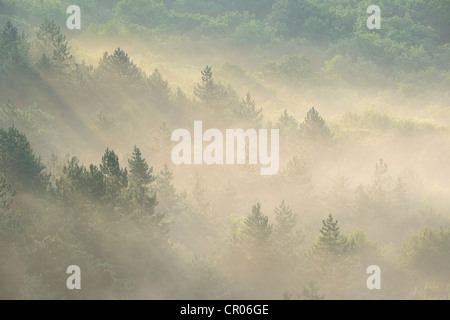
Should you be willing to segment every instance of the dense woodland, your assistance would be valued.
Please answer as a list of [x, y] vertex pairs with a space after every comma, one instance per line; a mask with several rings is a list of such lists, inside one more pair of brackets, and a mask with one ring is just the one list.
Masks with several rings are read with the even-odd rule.
[[[65, 1], [0, 0], [0, 299], [450, 299], [450, 18], [449, 0], [382, 0], [378, 1], [330, 0], [132, 0]], [[192, 129], [194, 120], [202, 120], [205, 128], [278, 128], [280, 132], [280, 173], [261, 177], [258, 165], [174, 165], [171, 160], [171, 132], [178, 128]], [[66, 289], [66, 267], [75, 264], [82, 268], [82, 290]], [[81, 6], [82, 30], [68, 30], [66, 8], [73, 3]], [[366, 28], [367, 6], [374, 4], [381, 8], [381, 30]], [[382, 290], [368, 290], [366, 267], [380, 265]]]

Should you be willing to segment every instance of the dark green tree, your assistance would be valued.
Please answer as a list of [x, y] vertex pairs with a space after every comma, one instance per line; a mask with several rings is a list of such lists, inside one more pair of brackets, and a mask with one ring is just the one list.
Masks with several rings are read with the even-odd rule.
[[152, 221], [146, 221], [151, 222], [154, 226], [160, 224], [164, 217], [163, 213], [161, 216], [155, 215], [155, 208], [157, 204], [157, 198], [156, 191], [152, 188], [149, 185], [157, 179], [152, 173], [153, 167], [149, 167], [146, 161], [142, 156], [140, 150], [135, 145], [132, 157], [128, 161], [130, 169], [130, 184], [128, 190], [128, 199], [130, 206], [128, 209], [131, 213], [141, 221], [150, 217], [151, 217]]
[[300, 124], [300, 130], [303, 136], [307, 138], [314, 139], [331, 140], [333, 136], [332, 132], [330, 130], [326, 124], [325, 121], [315, 109], [313, 106], [308, 112], [303, 123]]
[[226, 97], [226, 89], [220, 84], [216, 84], [213, 78], [212, 67], [206, 66], [204, 70], [201, 71], [202, 77], [202, 81], [194, 87], [194, 92], [195, 96], [199, 98], [207, 107], [212, 107], [214, 102], [215, 103], [222, 98]]
[[122, 190], [128, 186], [128, 175], [127, 168], [121, 170], [118, 157], [113, 150], [109, 150], [109, 148], [107, 148], [102, 158], [102, 161], [100, 165], [100, 169], [105, 177], [106, 185], [106, 194], [109, 199], [113, 200], [117, 200], [116, 198]]
[[17, 28], [9, 21], [7, 21], [6, 25], [1, 29], [0, 34], [0, 77], [4, 71], [4, 73], [9, 74], [12, 72], [17, 71], [21, 72], [22, 71], [30, 70], [31, 68], [28, 61], [29, 44], [26, 41], [24, 33], [20, 34]]
[[52, 20], [45, 19], [36, 32], [36, 48], [37, 54], [40, 54], [40, 58], [38, 65], [43, 72], [51, 71], [59, 77], [66, 76], [70, 73], [69, 69], [73, 60], [70, 50], [69, 44], [65, 37], [61, 32], [60, 27]]
[[142, 156], [140, 149], [136, 146], [134, 146], [133, 153], [131, 157], [128, 161], [129, 165], [129, 181], [137, 185], [139, 184], [146, 185], [151, 183], [157, 179], [152, 173], [153, 171], [153, 167], [149, 167], [146, 161]]
[[0, 171], [13, 186], [17, 190], [21, 189], [40, 191], [46, 190], [49, 183], [49, 176], [45, 171], [45, 165], [41, 163], [41, 158], [35, 156], [27, 138], [14, 127], [11, 127], [7, 130], [0, 128]]
[[109, 54], [106, 51], [99, 63], [98, 67], [95, 71], [97, 78], [105, 83], [115, 86], [121, 85], [141, 87], [143, 80], [143, 72], [135, 65], [126, 52], [119, 47], [115, 50], [113, 54]]
[[105, 178], [98, 166], [91, 164], [86, 172], [86, 187], [90, 198], [95, 201], [98, 201], [103, 198], [106, 194], [106, 185]]
[[252, 207], [252, 213], [247, 216], [245, 222], [244, 220], [245, 226], [243, 231], [245, 239], [248, 245], [252, 247], [265, 247], [269, 245], [271, 240], [273, 225], [269, 223], [268, 217], [263, 215], [261, 212], [261, 206], [259, 202]]
[[71, 157], [63, 166], [62, 171], [55, 184], [57, 193], [60, 195], [63, 200], [65, 205], [70, 208], [82, 208], [89, 207], [91, 210], [93, 205], [100, 204], [102, 199], [106, 196], [106, 182], [105, 177], [98, 167], [91, 164], [88, 169], [83, 165], [79, 163], [79, 159], [76, 157]]
[[334, 220], [330, 213], [327, 220], [322, 220], [323, 225], [322, 226], [319, 237], [313, 245], [313, 248], [319, 252], [336, 254], [339, 255], [345, 252], [351, 248], [351, 243], [348, 242], [346, 237], [341, 234], [339, 229], [338, 220]]

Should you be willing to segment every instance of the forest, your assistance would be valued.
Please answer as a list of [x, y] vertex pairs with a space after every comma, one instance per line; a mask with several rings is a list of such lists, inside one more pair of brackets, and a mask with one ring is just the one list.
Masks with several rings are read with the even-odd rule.
[[[274, 299], [278, 300], [385, 299], [450, 299], [450, 2], [446, 0], [239, 0], [76, 0], [0, 0], [0, 299]], [[260, 175], [260, 165], [243, 164], [225, 165], [174, 164], [171, 157], [174, 130], [193, 127], [194, 121], [202, 121], [204, 129], [279, 129], [279, 170], [273, 175]], [[66, 288], [67, 266], [78, 265], [81, 271], [81, 291]], [[67, 7], [75, 4], [81, 8], [81, 30], [67, 29]], [[381, 29], [367, 29], [368, 6], [377, 4], [381, 10]], [[381, 289], [369, 290], [367, 267], [377, 265], [381, 273]]]

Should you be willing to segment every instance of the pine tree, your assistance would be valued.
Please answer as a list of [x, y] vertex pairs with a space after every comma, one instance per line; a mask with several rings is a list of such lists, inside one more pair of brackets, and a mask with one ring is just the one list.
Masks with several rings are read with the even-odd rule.
[[259, 202], [252, 207], [252, 213], [248, 215], [245, 221], [245, 227], [243, 231], [247, 242], [250, 246], [259, 247], [263, 247], [269, 245], [272, 233], [273, 225], [269, 223], [267, 216], [262, 215], [261, 210], [261, 206]]
[[313, 106], [308, 112], [303, 123], [300, 124], [300, 130], [303, 136], [312, 139], [321, 139], [328, 140], [332, 139], [333, 135], [323, 119], [315, 109]]
[[89, 197], [94, 201], [98, 201], [98, 200], [103, 198], [106, 194], [106, 187], [105, 178], [103, 174], [99, 168], [95, 165], [91, 164], [88, 171], [86, 171], [86, 186], [88, 193]]
[[351, 243], [348, 243], [346, 236], [341, 235], [338, 224], [338, 220], [334, 220], [330, 213], [327, 220], [322, 220], [323, 225], [322, 226], [319, 237], [313, 245], [314, 249], [320, 252], [336, 254], [341, 254], [348, 250], [351, 246]]
[[128, 209], [135, 215], [133, 216], [140, 218], [145, 217], [151, 217], [151, 222], [153, 226], [158, 225], [165, 216], [152, 217], [155, 215], [155, 208], [158, 202], [156, 192], [153, 188], [148, 186], [157, 179], [152, 173], [153, 167], [149, 167], [144, 158], [142, 158], [140, 150], [135, 146], [131, 159], [128, 160], [130, 168], [130, 184], [128, 190], [128, 194], [129, 202], [133, 205]]
[[121, 85], [133, 86], [139, 88], [143, 80], [143, 72], [135, 65], [126, 52], [124, 52], [120, 47], [115, 50], [113, 54], [108, 54], [108, 52], [104, 52], [103, 56], [99, 63], [98, 67], [95, 72], [97, 77], [104, 82], [114, 86]]
[[257, 123], [259, 123], [262, 119], [262, 108], [258, 109], [256, 107], [254, 100], [252, 100], [250, 93], [247, 93], [246, 98], [242, 100], [239, 104], [235, 109], [235, 113], [240, 117], [245, 120], [250, 121]]
[[6, 71], [7, 73], [15, 71], [20, 71], [31, 68], [28, 61], [28, 56], [29, 46], [25, 39], [24, 33], [20, 34], [17, 28], [9, 21], [7, 21], [6, 25], [1, 29], [0, 34], [0, 70]]
[[285, 110], [279, 118], [276, 125], [282, 133], [290, 135], [295, 136], [298, 134], [299, 127], [299, 123], [298, 122], [293, 116], [289, 114], [287, 110]]
[[[194, 93], [208, 108], [211, 107], [219, 108], [222, 104], [220, 100], [224, 99], [227, 95], [227, 89], [220, 84], [216, 84], [213, 78], [213, 74], [210, 66], [206, 66], [205, 69], [201, 71], [202, 77], [202, 82], [197, 84], [194, 89]], [[219, 104], [214, 106], [213, 104]]]
[[[88, 174], [85, 166], [80, 163], [78, 158], [74, 156], [67, 160], [63, 166], [60, 174], [55, 183], [56, 192], [63, 201], [66, 207], [71, 208], [82, 208], [85, 206], [90, 205], [86, 202], [90, 197], [91, 201], [99, 192], [98, 185], [95, 189], [91, 186], [91, 182], [88, 179]], [[101, 196], [105, 195], [104, 177], [102, 173], [101, 177], [103, 184], [103, 192]], [[98, 201], [99, 197], [94, 200]]]
[[40, 191], [45, 191], [49, 183], [49, 176], [45, 171], [45, 165], [41, 163], [41, 158], [35, 156], [27, 138], [14, 127], [10, 127], [8, 131], [0, 128], [0, 171], [5, 177], [14, 187], [16, 189], [22, 189]]
[[36, 32], [36, 39], [41, 47], [40, 46], [40, 50], [46, 51], [50, 51], [54, 44], [56, 39], [60, 33], [60, 29], [53, 20], [51, 21], [47, 19], [45, 19], [43, 23], [39, 26], [37, 31]]
[[211, 69], [212, 68], [207, 65], [204, 70], [201, 71], [202, 77], [202, 82], [198, 84], [197, 85], [194, 89], [194, 93], [197, 97], [203, 101], [207, 102], [212, 99], [213, 93], [214, 95], [215, 86], [216, 86], [213, 79], [213, 74]]
[[147, 185], [154, 181], [157, 178], [152, 175], [153, 167], [149, 167], [146, 161], [142, 156], [140, 151], [138, 147], [134, 145], [134, 150], [132, 156], [128, 161], [130, 169], [129, 174], [130, 182], [137, 184]]
[[42, 55], [38, 63], [42, 71], [46, 72], [50, 71], [59, 76], [67, 76], [70, 71], [69, 69], [73, 59], [70, 52], [70, 48], [65, 36], [61, 32], [60, 26], [59, 28], [53, 20], [44, 19], [46, 20], [41, 24], [36, 32], [36, 50]]
[[109, 150], [109, 148], [107, 148], [102, 158], [102, 161], [100, 165], [100, 169], [105, 177], [107, 193], [107, 198], [114, 199], [119, 193], [123, 189], [127, 187], [128, 183], [128, 176], [127, 169], [121, 169], [119, 163], [118, 157], [113, 150]]
[[72, 56], [70, 52], [70, 48], [67, 41], [65, 36], [59, 33], [55, 39], [53, 45], [54, 45], [53, 56], [53, 62], [57, 71], [62, 72], [68, 72], [68, 68], [70, 67], [70, 61], [72, 60]]

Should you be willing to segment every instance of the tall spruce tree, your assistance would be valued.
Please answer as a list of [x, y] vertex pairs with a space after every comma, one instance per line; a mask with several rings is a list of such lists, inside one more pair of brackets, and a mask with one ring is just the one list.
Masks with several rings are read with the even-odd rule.
[[116, 198], [121, 190], [127, 187], [128, 183], [128, 175], [127, 168], [121, 170], [118, 157], [113, 150], [109, 150], [109, 148], [107, 148], [102, 158], [102, 161], [100, 165], [100, 169], [105, 177], [106, 187], [106, 196], [112, 200]]
[[250, 93], [247, 93], [246, 98], [241, 101], [237, 106], [235, 109], [235, 113], [240, 117], [245, 120], [251, 121], [259, 124], [262, 119], [262, 108], [258, 109], [257, 109], [254, 101], [251, 97]]
[[67, 76], [70, 71], [69, 69], [73, 60], [68, 42], [65, 35], [62, 34], [59, 26], [57, 26], [55, 22], [45, 19], [36, 32], [36, 49], [39, 54], [41, 54], [38, 64], [42, 72], [46, 72], [50, 71], [59, 76]]
[[8, 74], [15, 71], [22, 71], [31, 69], [28, 60], [29, 45], [26, 41], [24, 33], [20, 34], [17, 28], [9, 21], [7, 21], [6, 25], [1, 29], [0, 34], [0, 79], [3, 74], [2, 73]]
[[129, 174], [130, 184], [128, 190], [128, 198], [131, 205], [128, 209], [136, 217], [142, 218], [151, 217], [150, 221], [153, 226], [158, 225], [164, 217], [163, 215], [153, 217], [155, 213], [155, 208], [157, 204], [157, 196], [155, 190], [149, 185], [157, 179], [152, 173], [153, 167], [149, 167], [146, 161], [142, 156], [139, 148], [135, 145], [132, 157], [128, 161], [130, 169], [130, 176]]
[[15, 189], [22, 189], [38, 191], [45, 191], [49, 183], [49, 176], [45, 171], [45, 165], [41, 163], [41, 158], [35, 156], [26, 136], [13, 127], [11, 127], [7, 130], [0, 128], [0, 172], [5, 176], [9, 183], [13, 185]]
[[220, 101], [227, 97], [228, 92], [226, 88], [221, 84], [214, 81], [211, 67], [207, 66], [205, 68], [202, 72], [201, 70], [202, 77], [202, 81], [194, 87], [194, 92], [195, 96], [199, 98], [208, 108], [212, 107], [217, 108], [223, 107], [223, 101]]
[[348, 242], [346, 237], [340, 233], [340, 229], [338, 224], [338, 220], [334, 220], [330, 213], [326, 220], [322, 220], [322, 226], [320, 230], [320, 234], [318, 238], [314, 244], [313, 243], [313, 248], [320, 252], [330, 253], [335, 254], [341, 254], [351, 248], [351, 243]]
[[100, 81], [113, 86], [119, 86], [121, 85], [132, 86], [136, 88], [140, 88], [143, 82], [143, 73], [130, 58], [128, 54], [119, 47], [115, 50], [113, 54], [108, 54], [108, 52], [104, 52], [103, 56], [99, 63], [98, 67], [95, 72], [95, 74]]
[[300, 124], [300, 130], [303, 136], [307, 138], [314, 139], [319, 139], [328, 140], [332, 139], [333, 135], [332, 133], [326, 124], [325, 121], [315, 109], [313, 106], [308, 112], [303, 123]]
[[245, 226], [243, 232], [248, 245], [255, 247], [264, 247], [270, 244], [271, 237], [272, 233], [273, 225], [269, 223], [268, 216], [264, 216], [261, 212], [261, 205], [258, 201], [258, 203], [252, 207], [252, 213], [247, 216], [245, 222], [244, 220]]
[[129, 181], [137, 185], [138, 184], [147, 185], [151, 183], [156, 180], [156, 177], [152, 175], [153, 167], [149, 167], [146, 161], [142, 156], [140, 149], [135, 145], [132, 156], [128, 161], [130, 170], [129, 173]]

